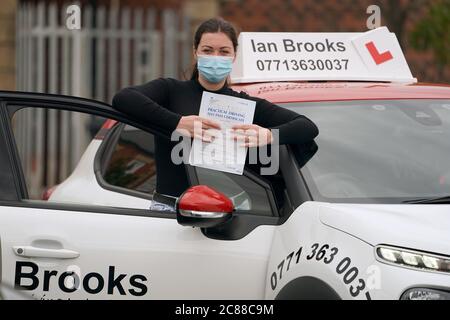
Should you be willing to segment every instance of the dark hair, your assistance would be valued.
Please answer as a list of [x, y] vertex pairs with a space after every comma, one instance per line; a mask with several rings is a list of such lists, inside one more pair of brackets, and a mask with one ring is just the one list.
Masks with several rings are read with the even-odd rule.
[[[233, 45], [235, 53], [238, 45], [237, 34], [235, 29], [231, 23], [221, 18], [217, 17], [218, 18], [212, 18], [203, 22], [197, 29], [194, 36], [194, 47], [196, 51], [204, 33], [216, 33], [221, 32], [227, 35]], [[197, 64], [195, 64], [194, 69], [191, 76], [191, 80], [198, 77], [198, 71]]]

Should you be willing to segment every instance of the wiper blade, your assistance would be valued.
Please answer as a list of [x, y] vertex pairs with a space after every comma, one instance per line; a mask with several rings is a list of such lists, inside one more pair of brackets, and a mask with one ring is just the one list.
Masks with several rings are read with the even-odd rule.
[[450, 195], [448, 196], [439, 197], [431, 198], [422, 198], [407, 200], [402, 202], [402, 203], [413, 204], [450, 204]]

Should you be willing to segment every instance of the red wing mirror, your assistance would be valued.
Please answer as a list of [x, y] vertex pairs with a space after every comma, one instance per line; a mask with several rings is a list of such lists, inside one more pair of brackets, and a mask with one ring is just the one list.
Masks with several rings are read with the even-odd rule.
[[181, 195], [177, 202], [177, 220], [180, 225], [191, 226], [205, 228], [215, 227], [231, 219], [234, 206], [231, 200], [223, 194], [205, 185], [198, 185], [190, 188]]

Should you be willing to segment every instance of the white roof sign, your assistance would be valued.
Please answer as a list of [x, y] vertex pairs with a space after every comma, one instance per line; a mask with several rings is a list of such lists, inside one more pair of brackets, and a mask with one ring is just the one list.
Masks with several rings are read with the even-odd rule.
[[395, 34], [390, 32], [385, 26], [363, 33], [282, 33], [260, 32], [254, 33], [246, 32], [240, 33], [237, 57], [231, 75], [232, 83], [276, 81], [313, 80], [381, 81], [398, 82], [417, 82], [411, 73]]

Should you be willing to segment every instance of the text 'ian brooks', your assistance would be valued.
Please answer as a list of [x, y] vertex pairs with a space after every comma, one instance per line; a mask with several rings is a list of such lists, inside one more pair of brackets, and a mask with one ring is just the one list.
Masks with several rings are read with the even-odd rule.
[[325, 41], [309, 42], [296, 42], [290, 39], [282, 39], [282, 45], [280, 45], [275, 42], [257, 42], [251, 39], [252, 48], [253, 52], [263, 52], [276, 53], [280, 52], [280, 48], [285, 52], [345, 52], [346, 48], [344, 42], [340, 41], [336, 42], [325, 38]]

